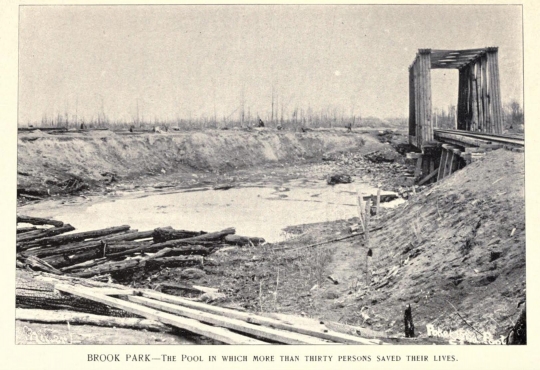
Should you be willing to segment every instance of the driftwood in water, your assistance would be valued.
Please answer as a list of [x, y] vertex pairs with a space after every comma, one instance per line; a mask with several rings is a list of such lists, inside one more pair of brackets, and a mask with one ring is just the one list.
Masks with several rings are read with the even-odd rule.
[[251, 237], [241, 236], [232, 234], [230, 235], [226, 235], [223, 239], [225, 243], [235, 245], [241, 246], [254, 245], [256, 246], [264, 243], [265, 239], [258, 237]]
[[202, 231], [197, 231], [175, 230], [171, 228], [156, 228], [153, 232], [153, 239], [154, 243], [161, 243], [170, 240], [180, 239], [184, 239], [206, 234], [206, 232]]
[[17, 223], [29, 223], [35, 225], [50, 225], [54, 226], [59, 227], [63, 226], [64, 222], [50, 219], [33, 217], [21, 215], [17, 215]]
[[59, 227], [55, 227], [47, 229], [43, 229], [24, 233], [23, 235], [17, 236], [17, 244], [21, 243], [25, 243], [25, 244], [20, 244], [21, 248], [25, 248], [26, 243], [32, 241], [36, 239], [54, 236], [57, 235], [75, 230], [75, 228], [69, 224], [64, 225]]
[[138, 318], [125, 318], [90, 314], [86, 313], [67, 311], [46, 310], [38, 309], [28, 309], [16, 308], [16, 320], [31, 322], [58, 324], [64, 324], [68, 322], [73, 325], [90, 325], [103, 327], [126, 328], [130, 328], [139, 330], [160, 331], [167, 332], [171, 330], [168, 326], [157, 321]]
[[33, 246], [44, 246], [49, 245], [54, 246], [83, 241], [86, 239], [97, 238], [126, 231], [131, 227], [128, 225], [123, 225], [121, 226], [113, 227], [102, 229], [82, 232], [71, 234], [64, 235], [60, 235], [38, 239], [29, 244]]

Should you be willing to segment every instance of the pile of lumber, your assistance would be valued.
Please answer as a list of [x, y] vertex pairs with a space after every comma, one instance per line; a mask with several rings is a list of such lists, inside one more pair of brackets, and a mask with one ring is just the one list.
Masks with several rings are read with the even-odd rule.
[[195, 300], [178, 297], [146, 289], [135, 289], [119, 285], [59, 276], [39, 275], [35, 277], [53, 284], [56, 292], [77, 299], [82, 299], [124, 311], [137, 317], [123, 318], [101, 315], [79, 313], [63, 310], [17, 309], [16, 316], [18, 320], [47, 323], [61, 323], [66, 321], [75, 324], [116, 327], [125, 327], [158, 331], [164, 331], [178, 328], [226, 344], [268, 344], [272, 343], [291, 344], [346, 344], [375, 345], [384, 343], [377, 339], [369, 339], [332, 330], [322, 323], [316, 326], [290, 322], [278, 319], [211, 305]]
[[111, 274], [143, 267], [148, 268], [192, 266], [203, 266], [212, 262], [207, 256], [225, 244], [230, 245], [257, 245], [263, 243], [265, 239], [246, 237], [235, 235], [235, 228], [229, 228], [216, 232], [177, 230], [167, 227], [146, 231], [131, 230], [129, 225], [116, 226], [103, 229], [73, 233], [75, 227], [56, 220], [17, 215], [17, 223], [30, 224], [34, 226], [22, 226], [17, 228], [17, 266], [60, 275], [67, 275], [87, 278], [95, 276]]

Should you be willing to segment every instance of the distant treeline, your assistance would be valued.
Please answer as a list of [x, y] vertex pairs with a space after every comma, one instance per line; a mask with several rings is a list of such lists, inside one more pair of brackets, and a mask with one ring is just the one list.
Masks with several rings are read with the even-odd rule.
[[[524, 115], [523, 110], [519, 102], [515, 101], [512, 101], [503, 105], [503, 126], [506, 131], [513, 132], [524, 132]], [[456, 105], [450, 105], [445, 109], [434, 109], [433, 116], [433, 121], [435, 126], [441, 128], [454, 129], [456, 126]]]
[[104, 115], [89, 120], [66, 115], [65, 114], [49, 118], [45, 116], [38, 122], [28, 122], [18, 126], [23, 127], [62, 127], [70, 129], [93, 128], [106, 128], [119, 130], [132, 128], [139, 129], [150, 129], [156, 127], [163, 129], [173, 129], [183, 131], [211, 129], [231, 129], [236, 128], [259, 127], [261, 123], [264, 127], [294, 131], [312, 128], [335, 128], [339, 127], [346, 128], [350, 126], [352, 130], [361, 128], [374, 127], [378, 128], [405, 127], [407, 123], [406, 117], [380, 119], [376, 117], [342, 116], [315, 115], [299, 117], [273, 119], [261, 119], [257, 117], [248, 117], [236, 119], [229, 119], [223, 118], [218, 120], [206, 117], [191, 119], [180, 118], [175, 120], [145, 119], [137, 119], [129, 121], [113, 120]]

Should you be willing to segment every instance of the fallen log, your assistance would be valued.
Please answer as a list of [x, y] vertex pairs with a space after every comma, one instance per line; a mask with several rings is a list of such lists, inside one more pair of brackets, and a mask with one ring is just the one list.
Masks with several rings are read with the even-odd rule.
[[46, 262], [34, 256], [29, 256], [25, 261], [25, 265], [29, 266], [30, 268], [59, 275], [64, 274]]
[[121, 225], [123, 226], [112, 227], [103, 229], [88, 231], [65, 235], [60, 235], [38, 239], [28, 244], [32, 244], [32, 246], [45, 246], [47, 245], [54, 246], [76, 242], [84, 241], [86, 239], [92, 239], [101, 237], [122, 232], [126, 231], [131, 227], [128, 225]]
[[56, 268], [60, 268], [68, 266], [103, 257], [103, 250], [100, 241], [94, 245], [92, 249], [84, 251], [70, 255], [66, 254], [54, 255], [42, 258], [45, 261]]
[[18, 195], [18, 197], [21, 197], [32, 200], [42, 200], [45, 198], [38, 196], [33, 195], [22, 193], [24, 192], [20, 192]]
[[170, 252], [170, 248], [165, 248], [160, 251], [150, 256], [140, 259], [130, 259], [122, 261], [116, 262], [111, 262], [99, 264], [88, 269], [78, 272], [72, 274], [73, 276], [84, 277], [89, 277], [106, 273], [112, 273], [129, 269], [137, 267], [144, 267], [146, 263], [155, 259], [163, 256]]
[[202, 235], [207, 234], [206, 232], [202, 231], [197, 231], [175, 230], [171, 228], [156, 228], [153, 232], [153, 239], [154, 243], [159, 243], [164, 242], [170, 240], [180, 239], [184, 239]]
[[[36, 239], [54, 236], [57, 235], [75, 230], [75, 228], [69, 224], [64, 225], [59, 227], [55, 227], [47, 229], [39, 229], [35, 231], [27, 232], [20, 236], [17, 236], [17, 244], [21, 243], [25, 243]], [[25, 248], [25, 245], [21, 244], [21, 248]]]
[[150, 253], [158, 251], [165, 248], [171, 248], [169, 254], [173, 255], [192, 254], [198, 254], [203, 255], [210, 254], [214, 250], [212, 242], [207, 246], [195, 244], [193, 245], [188, 243], [185, 245], [175, 246], [174, 240], [163, 243], [144, 245], [123, 251], [114, 253], [109, 253], [109, 258], [113, 258], [123, 256], [131, 255], [137, 253]]
[[265, 239], [264, 238], [256, 237], [251, 237], [241, 236], [232, 234], [230, 235], [226, 235], [223, 239], [225, 243], [235, 245], [241, 246], [252, 245], [256, 246], [264, 243]]
[[22, 215], [17, 215], [17, 223], [29, 223], [35, 225], [52, 225], [57, 227], [61, 227], [64, 223], [61, 221], [54, 220], [50, 219], [33, 217]]
[[145, 262], [140, 259], [131, 259], [118, 262], [110, 262], [98, 265], [82, 271], [73, 273], [70, 275], [77, 277], [84, 277], [86, 278], [107, 273], [112, 273], [129, 269], [136, 267], [144, 267]]
[[135, 229], [135, 232], [131, 232], [131, 230], [129, 230], [124, 233], [120, 234], [117, 234], [113, 236], [109, 236], [103, 239], [103, 240], [112, 242], [115, 241], [133, 241], [139, 239], [143, 239], [152, 237], [154, 232], [153, 230], [138, 232]]
[[16, 320], [32, 322], [55, 324], [64, 324], [67, 322], [72, 325], [88, 325], [104, 327], [127, 328], [142, 330], [157, 331], [166, 332], [171, 330], [169, 326], [163, 324], [157, 321], [137, 318], [124, 318], [118, 317], [97, 315], [85, 313], [68, 311], [45, 310], [39, 309], [28, 309], [16, 308]]
[[107, 255], [112, 257], [115, 253], [127, 251], [135, 249], [141, 247], [146, 247], [152, 245], [152, 240], [148, 240], [146, 241], [127, 243], [123, 241], [119, 242], [107, 242], [107, 248], [106, 253]]
[[208, 233], [201, 235], [193, 237], [182, 239], [176, 239], [152, 245], [157, 248], [170, 247], [175, 247], [183, 245], [192, 244], [202, 244], [212, 245], [216, 242], [220, 241], [228, 235], [236, 233], [234, 228], [229, 228], [218, 232]]
[[152, 259], [149, 263], [149, 268], [164, 267], [177, 267], [194, 266], [196, 265], [203, 266], [204, 260], [203, 256], [176, 256], [174, 257], [166, 257], [156, 258]]
[[22, 234], [38, 230], [43, 230], [33, 226], [31, 227], [25, 227], [17, 228], [16, 234]]
[[91, 260], [86, 261], [72, 265], [67, 266], [59, 269], [61, 270], [59, 271], [65, 272], [63, 273], [69, 272], [74, 270], [87, 268], [95, 266], [99, 264], [107, 262], [107, 258], [101, 257], [103, 258], [98, 258]]
[[196, 294], [213, 293], [217, 293], [220, 289], [199, 286], [187, 284], [175, 283], [163, 283], [158, 286], [158, 289], [165, 293], [168, 291], [171, 292], [178, 293], [178, 291], [184, 291], [190, 293]]

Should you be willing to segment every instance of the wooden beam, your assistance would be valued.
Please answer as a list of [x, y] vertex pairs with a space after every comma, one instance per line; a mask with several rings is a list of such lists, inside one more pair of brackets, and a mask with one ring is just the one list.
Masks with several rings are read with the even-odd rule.
[[501, 134], [503, 130], [503, 124], [502, 109], [500, 91], [500, 85], [499, 74], [497, 48], [487, 48], [487, 58], [489, 66], [490, 74], [490, 99], [492, 115], [493, 127], [493, 133]]
[[418, 184], [421, 185], [425, 184], [427, 182], [438, 174], [439, 170], [439, 168], [438, 168], [434, 170], [420, 181]]
[[151, 299], [145, 297], [127, 296], [129, 301], [153, 308], [185, 317], [220, 327], [228, 328], [233, 330], [262, 338], [269, 339], [276, 342], [288, 344], [330, 344], [329, 342], [316, 338], [292, 332], [283, 331], [249, 323], [240, 320], [214, 314]]
[[415, 133], [416, 142], [414, 146], [421, 147], [422, 141], [422, 131], [420, 115], [420, 90], [419, 77], [418, 56], [413, 64], [414, 74], [414, 84], [415, 100], [414, 98], [415, 104], [415, 116], [414, 114], [415, 120]]
[[264, 344], [264, 342], [231, 332], [225, 328], [211, 326], [201, 323], [195, 320], [170, 314], [129, 302], [95, 293], [87, 288], [58, 284], [54, 287], [60, 291], [68, 293], [126, 311], [135, 314], [154, 320], [185, 330], [216, 340], [228, 344]]
[[449, 152], [444, 148], [442, 148], [440, 161], [438, 170], [438, 174], [437, 181], [439, 181], [444, 178], [444, 169], [446, 165], [447, 156], [447, 152]]
[[476, 131], [478, 126], [478, 100], [476, 84], [476, 63], [473, 63], [469, 69], [469, 78], [471, 89], [471, 110], [472, 108], [471, 124], [470, 131]]
[[374, 339], [367, 339], [340, 333], [324, 329], [317, 330], [307, 326], [290, 324], [274, 319], [256, 315], [251, 313], [247, 313], [210, 305], [185, 299], [180, 297], [172, 296], [149, 290], [140, 290], [142, 296], [178, 305], [220, 315], [227, 317], [236, 319], [251, 323], [294, 332], [342, 343], [361, 344], [382, 344], [381, 341]]
[[422, 156], [419, 156], [417, 160], [417, 161], [414, 174], [415, 179], [416, 179], [421, 175], [422, 163], [423, 159]]
[[489, 105], [489, 98], [487, 88], [487, 57], [483, 55], [480, 59], [482, 62], [482, 98], [483, 102], [484, 124], [484, 128], [486, 133], [492, 133], [490, 112]]
[[129, 318], [106, 316], [79, 312], [51, 310], [17, 308], [15, 318], [17, 320], [32, 322], [55, 324], [64, 324], [67, 322], [72, 325], [88, 325], [104, 327], [124, 328], [128, 328], [140, 330], [163, 331], [171, 331], [169, 327], [157, 321], [137, 318]]

